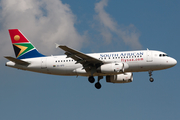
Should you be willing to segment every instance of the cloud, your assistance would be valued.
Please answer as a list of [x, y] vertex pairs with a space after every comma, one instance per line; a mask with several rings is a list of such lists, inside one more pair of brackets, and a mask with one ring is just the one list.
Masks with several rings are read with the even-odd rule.
[[140, 33], [136, 27], [132, 24], [131, 24], [128, 26], [122, 26], [118, 25], [118, 23], [114, 20], [113, 19], [104, 9], [105, 6], [106, 8], [108, 1], [109, 0], [101, 0], [101, 1], [95, 4], [95, 10], [96, 14], [94, 18], [96, 20], [100, 23], [99, 27], [101, 35], [102, 35], [103, 39], [105, 39], [106, 44], [110, 44], [111, 43], [114, 36], [114, 34], [119, 38], [117, 39], [122, 39], [125, 44], [129, 46], [133, 49], [141, 49], [142, 47], [142, 46], [139, 41]]
[[59, 0], [52, 0], [54, 1], [48, 0], [1, 0], [0, 5], [0, 34], [1, 38], [0, 43], [1, 47], [0, 48], [0, 55], [1, 53], [0, 60], [3, 56], [8, 55], [12, 55], [15, 53], [14, 52], [11, 45], [10, 38], [8, 33], [8, 29], [12, 28], [16, 28], [21, 30], [26, 37], [36, 46], [41, 53], [46, 54], [57, 53], [61, 51], [55, 48], [55, 43], [67, 45], [76, 49], [80, 49], [81, 48], [85, 38], [85, 35], [80, 35], [74, 26], [76, 22], [76, 17], [72, 12], [69, 5], [68, 4], [64, 4]]
[[[35, 46], [42, 54], [48, 55], [62, 53], [63, 51], [55, 48], [55, 43], [69, 46], [75, 49], [79, 49], [89, 40], [87, 31], [83, 32], [85, 33], [80, 35], [75, 27], [76, 21], [76, 17], [71, 10], [69, 4], [63, 4], [61, 0], [52, 0], [54, 1], [46, 0], [0, 0], [0, 34], [1, 38], [0, 43], [1, 47], [0, 48], [0, 61], [4, 56], [9, 55], [14, 56], [14, 53], [8, 31], [8, 29], [15, 28], [20, 29], [23, 33]], [[108, 0], [102, 0], [95, 4], [95, 10], [96, 14], [94, 18], [99, 23], [99, 30], [104, 39], [106, 44], [110, 44], [115, 39], [121, 40], [127, 45], [134, 49], [139, 49], [142, 47], [139, 41], [140, 33], [132, 23], [128, 26], [121, 26], [103, 9], [107, 6]]]

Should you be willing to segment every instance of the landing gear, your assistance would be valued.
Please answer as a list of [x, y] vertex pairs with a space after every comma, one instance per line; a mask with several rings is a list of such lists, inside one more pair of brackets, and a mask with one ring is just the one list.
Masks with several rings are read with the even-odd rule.
[[[104, 78], [102, 77], [104, 76], [98, 76], [98, 81], [99, 82], [95, 83], [95, 87], [98, 89], [102, 88], [101, 87], [101, 85], [99, 81]], [[94, 77], [93, 76], [89, 76], [88, 80], [90, 83], [94, 83], [95, 81]]]
[[89, 76], [88, 80], [90, 83], [94, 83], [95, 81], [94, 77], [93, 76]]
[[95, 85], [96, 88], [99, 89], [101, 88], [101, 86], [100, 82], [97, 82]]
[[149, 80], [151, 81], [149, 82], [153, 82], [155, 80], [151, 77]]
[[152, 71], [149, 71], [149, 78], [150, 76], [149, 81], [152, 82], [155, 80], [152, 78]]
[[98, 81], [95, 85], [96, 88], [99, 89], [101, 88], [101, 85], [99, 81], [104, 78], [102, 77], [104, 76], [98, 76]]

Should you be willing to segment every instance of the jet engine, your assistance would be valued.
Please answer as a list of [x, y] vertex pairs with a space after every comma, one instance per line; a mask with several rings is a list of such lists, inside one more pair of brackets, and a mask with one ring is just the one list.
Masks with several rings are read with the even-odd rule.
[[127, 72], [127, 73], [115, 75], [110, 75], [106, 76], [106, 82], [117, 83], [128, 83], [133, 81], [133, 73], [129, 72]]
[[106, 74], [110, 73], [113, 73], [124, 72], [125, 69], [129, 68], [128, 64], [126, 63], [108, 63], [110, 64], [105, 64], [100, 66], [97, 70], [98, 73], [106, 73], [104, 74], [108, 73]]

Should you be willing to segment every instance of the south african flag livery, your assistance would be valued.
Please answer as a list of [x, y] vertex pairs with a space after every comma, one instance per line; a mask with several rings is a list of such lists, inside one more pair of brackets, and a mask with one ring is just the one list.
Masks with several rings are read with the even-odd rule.
[[13, 46], [15, 53], [17, 59], [23, 59], [37, 57], [43, 57], [45, 56], [40, 53], [38, 51], [32, 44], [33, 43], [29, 42], [27, 38], [17, 29], [10, 29], [9, 32]]

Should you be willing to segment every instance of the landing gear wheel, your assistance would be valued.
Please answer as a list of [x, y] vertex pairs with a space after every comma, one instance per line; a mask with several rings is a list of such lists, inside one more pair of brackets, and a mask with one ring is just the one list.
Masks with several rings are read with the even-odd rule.
[[94, 83], [95, 81], [95, 80], [93, 76], [90, 76], [88, 79], [88, 80], [90, 83]]
[[152, 82], [155, 80], [152, 78], [149, 79], [151, 83]]
[[152, 71], [149, 71], [149, 77], [150, 77], [149, 81], [152, 82], [155, 80], [152, 78]]
[[98, 81], [95, 85], [96, 88], [99, 89], [101, 88], [101, 85]]

